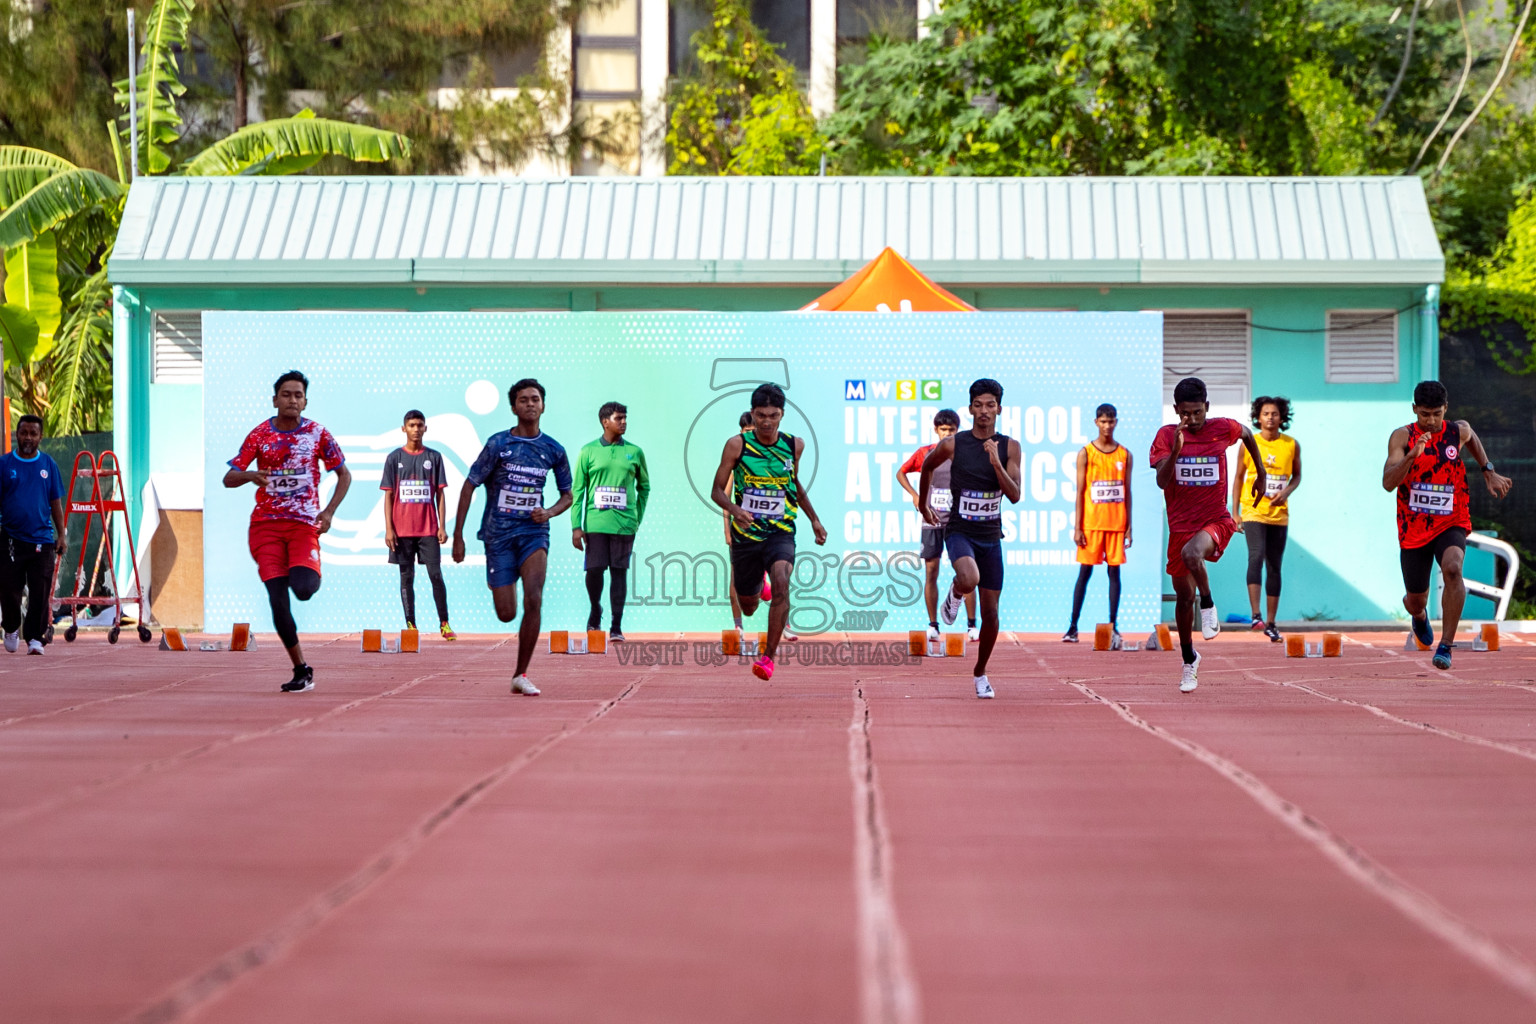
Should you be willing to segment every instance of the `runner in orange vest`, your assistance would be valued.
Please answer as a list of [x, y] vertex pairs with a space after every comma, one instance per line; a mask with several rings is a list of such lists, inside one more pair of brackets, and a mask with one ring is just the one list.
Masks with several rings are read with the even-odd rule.
[[1100, 435], [1078, 452], [1076, 468], [1076, 494], [1074, 514], [1074, 540], [1078, 549], [1079, 574], [1074, 590], [1071, 620], [1062, 642], [1078, 643], [1078, 622], [1087, 587], [1095, 564], [1106, 563], [1108, 579], [1109, 619], [1112, 629], [1111, 649], [1120, 649], [1121, 642], [1117, 621], [1120, 592], [1120, 567], [1131, 544], [1130, 522], [1132, 456], [1114, 437], [1118, 410], [1107, 402], [1097, 407], [1095, 420]]

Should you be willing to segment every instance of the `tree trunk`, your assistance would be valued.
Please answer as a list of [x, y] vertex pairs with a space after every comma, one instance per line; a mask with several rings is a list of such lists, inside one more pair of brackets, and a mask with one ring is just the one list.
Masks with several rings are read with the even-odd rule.
[[241, 47], [241, 57], [236, 62], [234, 70], [234, 108], [233, 126], [236, 131], [247, 125], [248, 86], [248, 61]]

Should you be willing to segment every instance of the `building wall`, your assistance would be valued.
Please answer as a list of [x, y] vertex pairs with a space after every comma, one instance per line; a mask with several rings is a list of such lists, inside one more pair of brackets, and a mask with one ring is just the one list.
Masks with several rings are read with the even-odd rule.
[[[1394, 523], [1394, 498], [1379, 487], [1385, 440], [1391, 429], [1409, 420], [1413, 384], [1435, 372], [1436, 333], [1433, 313], [1411, 308], [1425, 300], [1425, 289], [1402, 287], [1343, 288], [1047, 287], [952, 289], [982, 309], [1178, 310], [1193, 309], [1247, 310], [1253, 325], [1250, 394], [1283, 394], [1293, 400], [1296, 418], [1290, 431], [1303, 445], [1304, 483], [1294, 499], [1280, 618], [1386, 619], [1399, 617], [1401, 588]], [[825, 286], [702, 287], [514, 288], [382, 286], [378, 287], [206, 289], [145, 288], [127, 292], [119, 314], [132, 320], [120, 334], [131, 379], [119, 378], [117, 442], [125, 456], [138, 522], [138, 495], [149, 472], [183, 471], [201, 466], [202, 432], [201, 386], [150, 384], [150, 315], [154, 310], [219, 309], [378, 309], [423, 311], [537, 309], [613, 309], [785, 310], [798, 308], [826, 290]], [[1410, 310], [1398, 317], [1399, 380], [1392, 384], [1332, 384], [1325, 381], [1325, 324], [1328, 309]], [[1221, 613], [1247, 611], [1245, 542], [1238, 537], [1211, 575]], [[1131, 556], [1164, 558], [1164, 538], [1140, 538]], [[326, 381], [314, 382], [315, 411], [322, 420]], [[1100, 582], [1091, 589], [1089, 615], [1103, 600]], [[1027, 390], [1027, 382], [1003, 382]]]

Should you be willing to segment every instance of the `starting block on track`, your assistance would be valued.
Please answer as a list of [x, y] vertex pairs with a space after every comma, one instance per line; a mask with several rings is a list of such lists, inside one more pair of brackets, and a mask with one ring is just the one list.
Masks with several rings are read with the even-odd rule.
[[255, 637], [250, 628], [250, 623], [233, 623], [229, 649], [236, 652], [242, 652], [253, 651], [257, 649]]
[[1166, 624], [1159, 623], [1150, 634], [1143, 649], [1150, 651], [1173, 650], [1173, 645], [1171, 638], [1171, 632]]
[[1419, 643], [1416, 637], [1411, 630], [1405, 639], [1404, 651], [1425, 651], [1432, 650], [1430, 646]]
[[165, 651], [186, 652], [187, 648], [179, 629], [175, 627], [164, 627], [158, 650]]
[[556, 630], [549, 633], [549, 653], [580, 654], [606, 654], [606, 634], [599, 630], [576, 631]]
[[1285, 638], [1286, 657], [1342, 657], [1342, 634], [1335, 632], [1324, 632], [1320, 642], [1308, 641], [1305, 634], [1288, 634]]
[[360, 652], [367, 653], [395, 654], [400, 653], [419, 653], [419, 631], [412, 629], [402, 629], [397, 639], [387, 639], [381, 629], [363, 629], [360, 644]]

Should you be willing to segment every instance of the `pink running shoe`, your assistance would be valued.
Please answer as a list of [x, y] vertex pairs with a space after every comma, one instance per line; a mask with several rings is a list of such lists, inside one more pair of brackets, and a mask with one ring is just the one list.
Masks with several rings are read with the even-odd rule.
[[760, 593], [761, 600], [771, 602], [772, 598], [772, 594], [771, 583], [765, 575], [763, 586]]
[[752, 669], [753, 674], [760, 679], [766, 681], [770, 680], [774, 672], [774, 662], [772, 658], [766, 655], [762, 655], [753, 662]]

